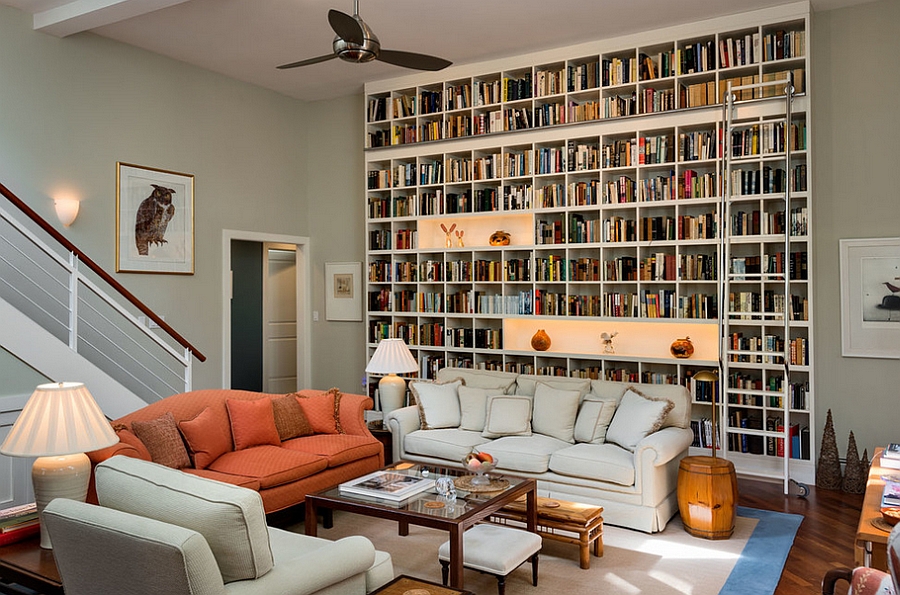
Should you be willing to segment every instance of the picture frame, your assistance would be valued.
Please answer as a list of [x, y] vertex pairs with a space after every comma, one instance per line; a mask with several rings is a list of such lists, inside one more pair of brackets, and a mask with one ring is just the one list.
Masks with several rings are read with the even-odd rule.
[[120, 162], [116, 164], [116, 272], [141, 273], [178, 274], [190, 275], [194, 273], [194, 175]]
[[842, 355], [846, 357], [859, 357], [900, 359], [900, 238], [875, 238], [871, 239], [840, 239]]
[[326, 319], [334, 321], [362, 321], [362, 285], [361, 278], [362, 262], [333, 262], [325, 264]]

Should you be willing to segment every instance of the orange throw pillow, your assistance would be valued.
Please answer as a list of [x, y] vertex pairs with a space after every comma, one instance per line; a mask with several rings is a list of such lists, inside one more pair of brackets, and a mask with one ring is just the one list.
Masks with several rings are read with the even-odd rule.
[[174, 417], [170, 411], [161, 417], [148, 421], [132, 421], [132, 429], [135, 434], [146, 447], [150, 454], [152, 462], [178, 469], [189, 467], [191, 463], [181, 435], [177, 427]]
[[265, 397], [253, 400], [226, 399], [226, 405], [229, 415], [232, 435], [235, 451], [261, 445], [273, 445], [280, 446], [281, 442], [276, 427], [271, 399]]
[[301, 436], [310, 435], [314, 433], [312, 428], [303, 410], [294, 395], [290, 394], [278, 398], [272, 399], [276, 428], [282, 441]]
[[339, 420], [339, 412], [341, 393], [338, 388], [333, 388], [323, 394], [310, 396], [300, 395], [295, 396], [301, 406], [315, 434], [340, 434], [344, 433]]
[[213, 412], [211, 408], [207, 407], [192, 419], [179, 422], [178, 426], [193, 456], [195, 469], [204, 469], [222, 455], [231, 450], [231, 438], [228, 433], [228, 429], [223, 426], [222, 422]]

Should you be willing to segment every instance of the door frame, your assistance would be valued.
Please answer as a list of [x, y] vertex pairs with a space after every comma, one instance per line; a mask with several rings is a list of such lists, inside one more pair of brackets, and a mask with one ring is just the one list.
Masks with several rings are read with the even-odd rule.
[[231, 240], [258, 242], [262, 244], [291, 244], [296, 246], [297, 318], [297, 379], [298, 389], [311, 386], [311, 327], [309, 314], [311, 305], [310, 264], [310, 241], [309, 237], [225, 229], [222, 234], [222, 388], [231, 388], [231, 307], [232, 285], [231, 262]]

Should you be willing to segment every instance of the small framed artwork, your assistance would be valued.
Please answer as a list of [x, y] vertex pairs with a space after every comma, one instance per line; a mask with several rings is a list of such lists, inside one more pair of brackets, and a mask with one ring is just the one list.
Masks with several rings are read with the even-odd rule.
[[362, 266], [360, 262], [325, 263], [326, 285], [326, 319], [337, 321], [362, 321], [362, 296], [361, 273]]
[[187, 274], [194, 274], [194, 180], [192, 175], [118, 162], [117, 166], [116, 223], [116, 272]]
[[842, 318], [842, 355], [848, 357], [859, 357], [900, 359], [900, 238], [877, 238], [873, 239], [840, 239], [841, 308]]

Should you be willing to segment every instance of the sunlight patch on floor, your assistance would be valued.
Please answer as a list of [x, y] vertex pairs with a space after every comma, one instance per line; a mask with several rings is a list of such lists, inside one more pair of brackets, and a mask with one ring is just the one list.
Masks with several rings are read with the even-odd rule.
[[716, 547], [715, 541], [699, 543], [695, 545], [668, 543], [650, 538], [641, 540], [637, 547], [639, 551], [660, 556], [669, 559], [731, 559], [735, 560], [740, 558], [740, 552], [735, 553], [722, 551]]

